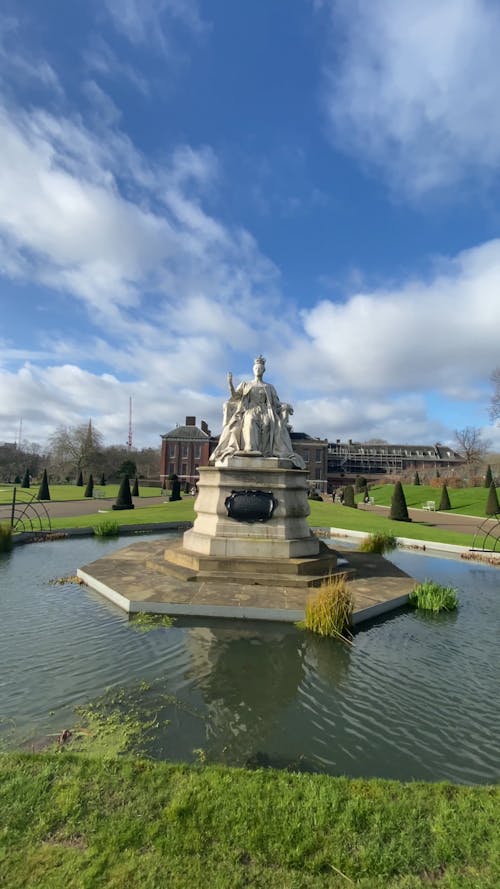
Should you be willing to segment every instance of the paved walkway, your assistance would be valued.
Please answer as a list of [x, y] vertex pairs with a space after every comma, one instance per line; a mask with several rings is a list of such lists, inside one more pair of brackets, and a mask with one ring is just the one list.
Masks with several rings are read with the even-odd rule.
[[[465, 534], [474, 535], [481, 525], [486, 520], [480, 517], [457, 514], [447, 511], [443, 512], [409, 508], [408, 513], [413, 522], [424, 524], [446, 530]], [[358, 508], [383, 515], [388, 516], [389, 512], [389, 507], [380, 506], [368, 504], [359, 504]], [[492, 528], [499, 523], [495, 519], [490, 519], [487, 524]], [[404, 523], [399, 523], [402, 529], [404, 528]], [[404, 536], [403, 529], [400, 536]]]
[[[45, 501], [44, 504], [50, 517], [53, 518], [70, 518], [90, 514], [94, 514], [101, 510], [111, 511], [113, 505], [116, 501], [116, 497], [110, 498], [87, 498], [83, 500], [67, 501]], [[134, 507], [146, 507], [163, 503], [169, 498], [164, 496], [156, 497], [132, 497]]]

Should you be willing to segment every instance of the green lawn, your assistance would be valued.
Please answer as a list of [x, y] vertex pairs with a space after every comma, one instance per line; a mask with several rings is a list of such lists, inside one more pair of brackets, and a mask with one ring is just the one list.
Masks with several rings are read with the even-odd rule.
[[[194, 521], [194, 498], [187, 497], [180, 501], [163, 503], [147, 507], [137, 507], [132, 510], [112, 510], [112, 503], [97, 502], [96, 507], [107, 511], [101, 513], [79, 516], [72, 518], [52, 518], [51, 527], [55, 530], [68, 528], [89, 527], [94, 527], [104, 521], [112, 520], [120, 525], [157, 523]], [[46, 521], [42, 521], [43, 527], [47, 526]]]
[[500, 883], [500, 788], [337, 778], [266, 770], [250, 771], [220, 767], [189, 767], [126, 757], [105, 759], [62, 752], [57, 754], [0, 754], [0, 884], [11, 889], [124, 889], [169, 889], [267, 887], [271, 889], [347, 889], [424, 889], [435, 885], [443, 889], [496, 889]]
[[[63, 485], [49, 484], [49, 490], [51, 497], [51, 501], [65, 501], [80, 500], [84, 499], [85, 486], [80, 486], [67, 484]], [[107, 498], [115, 500], [118, 494], [119, 484], [109, 484], [105, 486], [94, 484], [94, 490], [102, 493]], [[164, 493], [159, 486], [155, 487], [146, 486], [142, 487], [139, 481], [139, 497], [145, 497], [160, 496]], [[0, 483], [0, 503], [7, 503], [12, 501], [12, 492], [14, 485]], [[18, 499], [22, 499], [38, 494], [39, 484], [32, 484], [30, 488], [26, 489], [16, 486]]]
[[333, 527], [369, 533], [376, 531], [382, 531], [398, 537], [406, 537], [414, 539], [468, 546], [472, 545], [473, 535], [463, 534], [440, 529], [427, 524], [416, 522], [397, 522], [390, 520], [388, 516], [358, 509], [354, 509], [335, 503], [310, 501], [311, 513], [309, 517], [309, 522], [312, 527]]
[[[488, 489], [483, 487], [474, 487], [461, 489], [447, 488], [451, 504], [451, 512], [481, 517], [485, 518], [485, 510], [488, 493]], [[406, 501], [408, 507], [419, 508], [429, 500], [434, 500], [438, 509], [441, 496], [441, 487], [437, 488], [424, 485], [417, 486], [404, 484], [403, 488]], [[395, 485], [388, 484], [370, 487], [370, 496], [373, 496], [377, 505], [390, 506]]]
[[[471, 546], [473, 539], [472, 535], [451, 532], [418, 522], [400, 523], [392, 521], [386, 516], [366, 511], [346, 507], [334, 503], [310, 501], [311, 512], [308, 523], [313, 527], [334, 527], [370, 533], [383, 530], [396, 536], [408, 537], [413, 539]], [[139, 507], [132, 510], [111, 511], [111, 504], [100, 503], [99, 508], [110, 511], [71, 518], [52, 519], [51, 526], [53, 530], [82, 527], [94, 527], [105, 520], [114, 520], [120, 525], [135, 524], [139, 525], [172, 522], [194, 522], [194, 498], [187, 497], [180, 501], [164, 503], [147, 507]]]

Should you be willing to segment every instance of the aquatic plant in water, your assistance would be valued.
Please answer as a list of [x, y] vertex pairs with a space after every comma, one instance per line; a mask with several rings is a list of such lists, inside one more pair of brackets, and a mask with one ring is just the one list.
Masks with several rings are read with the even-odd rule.
[[353, 602], [351, 593], [347, 588], [345, 575], [330, 576], [321, 586], [316, 595], [310, 598], [306, 606], [304, 620], [297, 625], [323, 636], [340, 637], [345, 641], [349, 641], [349, 628], [351, 624], [353, 609]]
[[169, 615], [140, 612], [132, 616], [129, 623], [132, 628], [143, 633], [160, 627], [169, 628], [173, 626], [173, 620]]
[[114, 537], [119, 536], [120, 531], [120, 527], [117, 521], [110, 520], [105, 520], [98, 524], [94, 528], [94, 535], [100, 537]]
[[7, 552], [11, 550], [13, 546], [12, 535], [12, 530], [9, 524], [4, 523], [0, 525], [0, 552]]
[[436, 612], [453, 610], [457, 608], [458, 602], [457, 593], [456, 589], [450, 586], [445, 586], [430, 580], [425, 580], [424, 582], [415, 587], [409, 596], [409, 603], [418, 609]]
[[387, 532], [374, 532], [362, 541], [359, 548], [360, 552], [375, 553], [382, 554], [394, 550], [397, 546], [397, 540], [395, 536]]

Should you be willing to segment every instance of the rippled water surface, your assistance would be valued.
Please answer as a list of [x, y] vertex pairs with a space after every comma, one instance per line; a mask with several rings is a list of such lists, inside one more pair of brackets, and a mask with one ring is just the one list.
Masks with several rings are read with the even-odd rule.
[[159, 728], [149, 736], [146, 752], [155, 757], [190, 760], [202, 755], [209, 763], [294, 765], [335, 774], [480, 783], [498, 781], [500, 758], [500, 665], [498, 638], [500, 611], [500, 569], [398, 551], [393, 560], [411, 575], [422, 580], [428, 577], [459, 588], [460, 608], [455, 614], [428, 616], [405, 609], [358, 632], [352, 647], [316, 637], [287, 625], [221, 621], [181, 623], [139, 634], [125, 614], [93, 592], [73, 584], [51, 584], [49, 580], [75, 573], [76, 568], [128, 542], [87, 539], [26, 545], [0, 557], [1, 646], [0, 651], [0, 738], [6, 746], [61, 730], [74, 722], [74, 707], [102, 695], [107, 689], [126, 688], [126, 698], [141, 712], [158, 716]]

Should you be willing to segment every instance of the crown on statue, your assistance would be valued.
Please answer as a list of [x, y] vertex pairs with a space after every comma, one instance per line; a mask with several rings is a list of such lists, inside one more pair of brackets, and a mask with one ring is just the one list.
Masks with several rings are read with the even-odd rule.
[[266, 362], [266, 360], [260, 353], [254, 360], [254, 364], [257, 364], [265, 366]]

